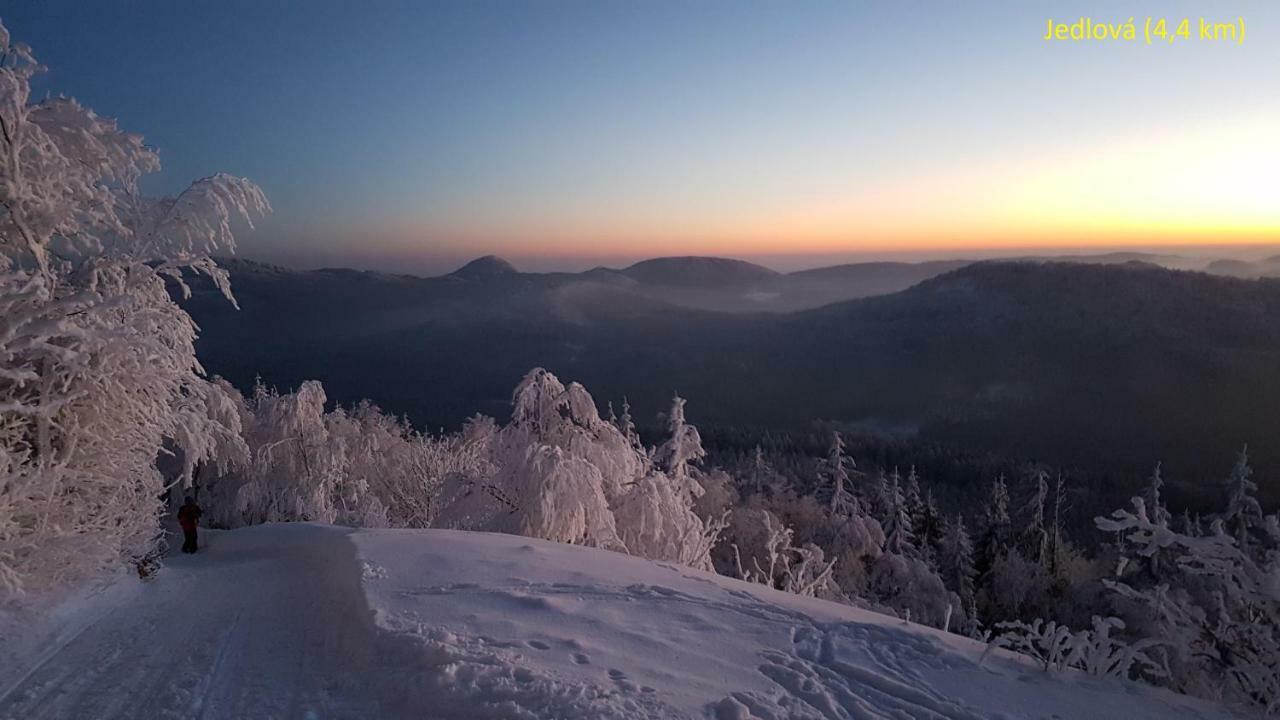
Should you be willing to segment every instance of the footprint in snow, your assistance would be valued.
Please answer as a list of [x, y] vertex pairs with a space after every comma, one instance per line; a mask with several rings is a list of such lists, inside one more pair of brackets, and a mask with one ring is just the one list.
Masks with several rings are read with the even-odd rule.
[[591, 663], [589, 655], [582, 653], [572, 653], [572, 659], [575, 664], [582, 665], [587, 665]]
[[539, 650], [546, 650], [550, 648], [549, 644], [543, 641], [539, 640], [530, 640], [525, 643], [530, 647]]
[[628, 679], [627, 675], [623, 671], [616, 669], [609, 669], [607, 673], [617, 688], [624, 692], [634, 692], [638, 689], [636, 685]]

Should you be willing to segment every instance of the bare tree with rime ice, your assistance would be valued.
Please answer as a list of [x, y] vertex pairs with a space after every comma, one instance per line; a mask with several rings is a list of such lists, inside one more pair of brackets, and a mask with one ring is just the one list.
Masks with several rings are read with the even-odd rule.
[[233, 225], [270, 211], [262, 190], [247, 180], [219, 174], [199, 180], [174, 198], [148, 198], [139, 193], [139, 178], [159, 169], [159, 157], [143, 141], [73, 100], [60, 97], [32, 101], [30, 82], [42, 69], [27, 46], [14, 42], [0, 25], [0, 602], [64, 585], [123, 558], [141, 558], [154, 553], [165, 482], [155, 465], [157, 455], [176, 449], [184, 460], [180, 482], [189, 483], [198, 464], [244, 462], [247, 454], [227, 398], [204, 379], [193, 348], [197, 327], [169, 295], [166, 280], [187, 293], [183, 272], [207, 275], [232, 300], [226, 274], [213, 261], [210, 254], [235, 250]]

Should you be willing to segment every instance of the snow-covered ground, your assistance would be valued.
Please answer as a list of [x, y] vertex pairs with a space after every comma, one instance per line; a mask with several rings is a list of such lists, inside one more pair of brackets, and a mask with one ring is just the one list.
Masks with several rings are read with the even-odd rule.
[[208, 534], [208, 548], [194, 557], [171, 555], [165, 570], [147, 584], [123, 577], [111, 590], [64, 607], [46, 633], [31, 625], [0, 654], [0, 718], [738, 718], [1231, 718], [1216, 706], [1143, 686], [1070, 674], [1050, 676], [1010, 655], [994, 655], [979, 663], [984, 646], [898, 620], [679, 567], [601, 551], [510, 536], [442, 531], [360, 531], [293, 523]]
[[360, 587], [354, 548], [343, 529], [309, 525], [276, 525], [225, 532], [206, 532], [208, 547], [195, 557], [171, 552], [162, 573], [144, 584], [127, 575], [119, 582], [132, 591], [112, 591], [88, 601], [79, 601], [68, 619], [76, 630], [47, 646], [22, 667], [0, 669], [0, 717], [9, 720], [56, 718], [247, 718], [372, 717], [357, 686], [344, 687], [342, 681], [364, 667], [375, 636]]

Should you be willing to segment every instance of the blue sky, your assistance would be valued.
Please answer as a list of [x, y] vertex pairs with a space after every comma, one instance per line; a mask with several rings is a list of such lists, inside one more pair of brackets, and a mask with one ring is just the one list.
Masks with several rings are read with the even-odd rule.
[[[1277, 120], [1280, 4], [1215, 1], [1214, 17], [1246, 17], [1250, 34], [1243, 45], [1052, 44], [1041, 41], [1047, 19], [1201, 16], [1207, 3], [1146, 0], [1065, 3], [649, 2], [68, 2], [11, 3], [0, 18], [50, 68], [39, 89], [74, 96], [159, 148], [165, 169], [148, 187], [172, 193], [188, 180], [221, 170], [251, 177], [265, 188], [277, 213], [244, 243], [245, 254], [301, 266], [338, 265], [431, 271], [473, 255], [496, 251], [530, 267], [568, 267], [672, 252], [791, 256], [981, 249], [996, 245], [1150, 244], [1183, 227], [1220, 228], [1247, 216], [1223, 241], [1275, 240], [1280, 218], [1230, 197], [1255, 198], [1267, 171], [1250, 166], [1258, 128]], [[1124, 197], [1130, 166], [1186, 169], [1189, 178], [1175, 187], [1156, 178], [1146, 196]], [[1240, 191], [1184, 213], [1204, 183], [1220, 187], [1223, 174], [1239, 179]], [[1199, 147], [1242, 156], [1234, 164], [1201, 168], [1187, 150]], [[1079, 161], [1090, 153], [1121, 155], [1112, 165]], [[1176, 206], [1176, 223], [1156, 214]], [[1149, 136], [1169, 141], [1143, 149]]]

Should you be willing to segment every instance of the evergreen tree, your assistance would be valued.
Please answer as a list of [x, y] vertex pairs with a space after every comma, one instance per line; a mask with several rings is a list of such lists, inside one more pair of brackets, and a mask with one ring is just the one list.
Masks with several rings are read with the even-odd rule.
[[[1121, 562], [1116, 578], [1103, 583], [1122, 600], [1120, 607], [1129, 609], [1137, 636], [1157, 639], [1163, 650], [1161, 681], [1182, 692], [1221, 699], [1247, 702], [1269, 712], [1280, 705], [1280, 631], [1280, 600], [1275, 591], [1275, 580], [1280, 574], [1280, 517], [1258, 518], [1246, 453], [1242, 450], [1232, 473], [1230, 503], [1225, 519], [1214, 519], [1210, 535], [1194, 536], [1175, 532], [1164, 523], [1155, 523], [1142, 495], [1132, 499], [1133, 510], [1117, 510], [1108, 517], [1094, 520], [1101, 530], [1123, 534], [1132, 556]], [[1166, 556], [1159, 577], [1137, 571], [1143, 559]], [[1188, 514], [1182, 524], [1195, 526]]]
[[831, 445], [827, 456], [820, 467], [820, 473], [825, 483], [825, 491], [828, 495], [828, 505], [831, 512], [836, 515], [848, 515], [852, 511], [853, 497], [849, 487], [849, 471], [853, 466], [853, 461], [845, 455], [844, 441], [839, 432], [833, 432]]
[[754, 449], [751, 470], [751, 481], [757, 494], [763, 493], [766, 483], [772, 483], [777, 474], [766, 459], [761, 445], [757, 444]]
[[1007, 487], [1002, 475], [993, 482], [990, 498], [984, 510], [975, 561], [981, 580], [985, 583], [997, 559], [1009, 549], [1011, 522], [1009, 514], [1009, 499]]
[[887, 475], [882, 469], [878, 475], [876, 483], [872, 491], [872, 511], [883, 527], [886, 523], [892, 506], [891, 495], [891, 485], [898, 484], [899, 476], [896, 467], [892, 472]]
[[914, 521], [923, 516], [924, 510], [924, 500], [921, 489], [918, 475], [914, 466], [911, 466], [905, 482], [903, 493], [908, 513], [910, 514]]
[[974, 563], [974, 548], [961, 514], [957, 516], [945, 525], [945, 539], [939, 559], [939, 571], [948, 589], [956, 593], [966, 611], [973, 607], [975, 598], [975, 580], [977, 573]]
[[1228, 480], [1229, 497], [1227, 511], [1224, 518], [1227, 528], [1235, 538], [1243, 551], [1247, 552], [1250, 541], [1250, 530], [1262, 524], [1263, 514], [1259, 503], [1256, 498], [1257, 484], [1252, 478], [1253, 472], [1248, 461], [1247, 445], [1240, 451], [1235, 465]]
[[915, 525], [915, 531], [917, 543], [926, 559], [931, 562], [938, 557], [945, 538], [945, 521], [936, 504], [932, 488], [925, 492], [920, 516]]
[[[632, 417], [630, 404], [624, 395], [622, 407], [623, 411], [621, 416], [616, 418], [611, 418], [612, 424], [614, 424], [623, 435], [631, 446], [638, 450], [643, 450], [643, 446], [641, 442]], [[610, 413], [612, 417], [612, 406], [610, 406]]]
[[1056, 575], [1059, 569], [1059, 562], [1064, 548], [1064, 544], [1061, 530], [1066, 498], [1065, 483], [1061, 473], [1058, 473], [1054, 489], [1053, 516], [1049, 538], [1050, 572]]
[[1198, 537], [1203, 534], [1200, 520], [1198, 514], [1193, 517], [1188, 509], [1184, 509], [1181, 518], [1181, 529], [1182, 534], [1192, 537]]
[[661, 468], [679, 485], [689, 487], [695, 495], [700, 493], [700, 488], [696, 488], [696, 483], [689, 483], [691, 464], [699, 461], [706, 456], [698, 429], [686, 421], [684, 409], [687, 401], [675, 394], [668, 416], [668, 427], [672, 437], [656, 449], [654, 457], [656, 464]]
[[1171, 516], [1163, 501], [1161, 491], [1164, 484], [1161, 464], [1157, 463], [1148, 484], [1143, 496], [1149, 518], [1154, 523], [1166, 525], [1170, 522]]
[[1035, 487], [1032, 495], [1023, 509], [1023, 514], [1026, 518], [1021, 545], [1026, 558], [1044, 566], [1049, 565], [1049, 534], [1045, 525], [1045, 512], [1048, 493], [1047, 474], [1042, 470], [1036, 472], [1034, 476]]
[[916, 556], [917, 552], [915, 537], [912, 527], [912, 522], [905, 495], [896, 471], [890, 478], [886, 500], [888, 508], [885, 518], [884, 526], [886, 541], [885, 547], [886, 551], [910, 557]]

